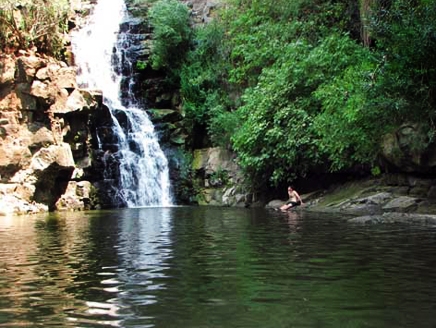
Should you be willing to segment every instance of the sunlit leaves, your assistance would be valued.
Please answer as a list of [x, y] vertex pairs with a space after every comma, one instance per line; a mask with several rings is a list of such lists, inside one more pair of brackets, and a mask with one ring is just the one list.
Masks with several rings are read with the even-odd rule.
[[[334, 33], [315, 45], [302, 41], [288, 44], [278, 61], [270, 67], [264, 69], [256, 86], [247, 90], [243, 97], [244, 105], [239, 110], [242, 115], [242, 129], [238, 130], [233, 139], [235, 148], [241, 158], [242, 165], [253, 175], [263, 175], [267, 172], [270, 183], [275, 184], [287, 180], [291, 180], [297, 176], [303, 176], [316, 167], [323, 164], [323, 158], [328, 157], [329, 148], [318, 140], [324, 135], [317, 129], [321, 127], [327, 129], [327, 125], [313, 125], [314, 120], [322, 113], [322, 107], [321, 98], [317, 94], [317, 90], [329, 85], [332, 81], [357, 60], [356, 55], [360, 48], [354, 41], [344, 35]], [[337, 98], [333, 91], [326, 89], [323, 94], [328, 95], [327, 102]]]

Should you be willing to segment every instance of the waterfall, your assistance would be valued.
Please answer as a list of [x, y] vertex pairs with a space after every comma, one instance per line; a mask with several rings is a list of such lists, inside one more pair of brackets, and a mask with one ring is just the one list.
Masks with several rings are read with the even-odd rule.
[[[100, 0], [95, 6], [87, 24], [82, 28], [72, 34], [72, 44], [75, 61], [78, 71], [78, 83], [81, 88], [101, 90], [103, 94], [103, 103], [109, 109], [111, 118], [111, 136], [113, 144], [105, 146], [101, 140], [106, 136], [102, 133], [96, 136], [103, 158], [103, 162], [108, 163], [103, 174], [110, 183], [112, 201], [114, 205], [131, 207], [152, 206], [166, 206], [171, 204], [168, 164], [167, 160], [159, 145], [153, 126], [144, 109], [138, 108], [133, 98], [124, 102], [121, 96], [122, 66], [126, 60], [123, 47], [127, 37], [120, 30], [120, 25], [128, 19], [128, 15], [124, 0]], [[113, 163], [116, 163], [117, 174], [113, 174]]]

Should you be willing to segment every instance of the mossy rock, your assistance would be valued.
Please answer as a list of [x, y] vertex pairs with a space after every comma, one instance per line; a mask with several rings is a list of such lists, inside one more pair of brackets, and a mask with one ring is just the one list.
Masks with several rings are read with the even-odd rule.
[[173, 123], [182, 120], [182, 115], [177, 110], [169, 109], [150, 109], [147, 111], [150, 117], [151, 121], [156, 122], [164, 122]]
[[330, 192], [320, 200], [318, 206], [329, 207], [334, 206], [342, 203], [346, 201], [360, 197], [369, 191], [374, 192], [374, 181], [358, 181], [343, 185]]

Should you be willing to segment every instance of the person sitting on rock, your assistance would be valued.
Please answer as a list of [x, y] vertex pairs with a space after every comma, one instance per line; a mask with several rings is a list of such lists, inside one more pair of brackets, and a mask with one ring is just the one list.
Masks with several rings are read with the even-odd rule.
[[295, 191], [290, 185], [288, 188], [288, 194], [289, 198], [287, 202], [279, 208], [283, 211], [285, 211], [289, 209], [300, 205], [303, 204], [302, 198], [300, 196], [297, 191]]

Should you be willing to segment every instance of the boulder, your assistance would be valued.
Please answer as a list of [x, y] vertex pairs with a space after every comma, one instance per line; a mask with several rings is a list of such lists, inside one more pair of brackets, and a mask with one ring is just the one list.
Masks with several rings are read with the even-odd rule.
[[147, 111], [149, 115], [151, 120], [155, 123], [163, 122], [172, 123], [179, 121], [183, 118], [179, 112], [179, 111], [171, 109], [150, 109]]
[[280, 200], [273, 200], [271, 201], [264, 207], [269, 208], [279, 208], [284, 204], [285, 204], [286, 201]]
[[31, 160], [32, 155], [28, 147], [18, 144], [9, 143], [5, 144], [0, 144], [0, 176], [7, 177], [12, 176], [13, 174], [29, 165]]
[[1, 195], [0, 200], [0, 216], [20, 215], [27, 214], [35, 214], [49, 211], [48, 210], [48, 206], [41, 204], [33, 202], [29, 203], [14, 195]]
[[89, 91], [83, 90], [75, 89], [68, 97], [65, 104], [65, 107], [55, 112], [64, 112], [62, 113], [71, 112], [85, 110], [89, 110], [98, 106], [97, 102], [91, 95]]
[[52, 62], [54, 63], [48, 63], [47, 66], [43, 67], [37, 71], [35, 77], [39, 80], [44, 82], [47, 81], [53, 81], [54, 77], [56, 76], [57, 72], [61, 67], [60, 63], [56, 63]]
[[76, 69], [73, 67], [63, 67], [58, 70], [52, 79], [52, 81], [58, 88], [63, 89], [72, 90], [77, 89], [76, 74]]
[[41, 58], [31, 54], [27, 54], [22, 56], [18, 57], [17, 62], [17, 72], [15, 80], [18, 83], [30, 83], [34, 80], [37, 70], [46, 65], [46, 62]]
[[191, 15], [193, 19], [194, 24], [200, 24], [209, 23], [213, 19], [214, 11], [224, 2], [221, 0], [188, 0], [186, 2], [189, 8], [191, 8]]
[[194, 151], [194, 157], [192, 167], [195, 170], [204, 170], [206, 174], [211, 174], [218, 171], [223, 170], [230, 172], [239, 172], [239, 168], [235, 161], [235, 154], [223, 148], [219, 147], [213, 148], [199, 149]]
[[30, 145], [28, 146], [32, 149], [38, 149], [49, 146], [55, 144], [55, 140], [52, 131], [47, 128], [47, 127], [39, 125], [33, 133]]
[[[39, 80], [35, 80], [32, 84], [30, 91], [30, 95], [34, 96], [47, 106], [49, 106], [55, 103], [58, 96], [58, 92], [59, 92], [57, 88], [49, 82], [44, 82]], [[65, 96], [68, 96], [68, 92], [67, 95]]]
[[43, 171], [53, 164], [55, 164], [63, 169], [68, 169], [74, 170], [75, 164], [70, 147], [67, 143], [63, 143], [59, 145], [51, 145], [46, 148], [42, 148], [33, 156], [30, 167], [34, 171]]
[[59, 199], [55, 204], [56, 210], [61, 211], [81, 211], [89, 208], [92, 185], [89, 181], [82, 181], [80, 182], [70, 181], [67, 187], [65, 192]]

